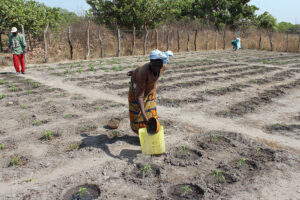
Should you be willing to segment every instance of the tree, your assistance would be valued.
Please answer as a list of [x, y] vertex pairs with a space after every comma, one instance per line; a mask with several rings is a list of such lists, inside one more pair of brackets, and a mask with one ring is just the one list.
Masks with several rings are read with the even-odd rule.
[[[277, 30], [277, 19], [267, 12], [264, 12], [264, 13], [258, 16], [256, 20], [257, 26], [260, 31], [260, 32], [265, 31], [266, 31], [269, 37], [270, 43], [271, 51], [273, 51], [272, 34], [272, 32]], [[261, 35], [260, 37], [259, 48], [261, 48]]]

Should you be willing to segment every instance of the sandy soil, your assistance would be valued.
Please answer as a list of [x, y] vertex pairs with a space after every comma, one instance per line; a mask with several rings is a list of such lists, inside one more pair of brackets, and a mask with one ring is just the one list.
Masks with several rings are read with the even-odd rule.
[[[127, 95], [130, 80], [125, 73], [146, 62], [149, 58], [138, 56], [76, 62], [64, 62], [55, 64], [35, 65], [29, 66], [25, 75], [14, 75], [12, 66], [0, 70], [0, 199], [149, 199], [230, 199], [289, 200], [300, 199], [300, 54], [245, 50], [237, 52], [227, 51], [211, 51], [176, 54], [160, 80], [157, 98], [158, 106], [158, 114], [165, 130], [166, 154], [159, 156], [146, 156], [141, 153], [138, 137], [131, 131], [129, 125]], [[107, 129], [108, 120], [114, 117], [121, 118], [121, 123], [117, 130]]]

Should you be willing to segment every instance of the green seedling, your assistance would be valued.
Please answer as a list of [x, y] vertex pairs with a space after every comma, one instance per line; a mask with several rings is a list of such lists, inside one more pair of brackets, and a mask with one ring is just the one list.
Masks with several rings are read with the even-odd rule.
[[26, 82], [29, 83], [33, 81], [31, 79], [27, 79]]
[[70, 69], [73, 69], [74, 66], [72, 65], [70, 65]]
[[253, 82], [257, 84], [258, 82], [258, 80], [253, 80]]
[[43, 137], [45, 140], [49, 140], [53, 138], [53, 133], [50, 131], [46, 131], [43, 133]]
[[79, 97], [78, 96], [74, 96], [74, 98], [76, 101]]
[[10, 82], [8, 83], [9, 87], [13, 87], [14, 86], [13, 82]]
[[26, 109], [27, 107], [27, 105], [26, 104], [22, 104], [21, 107], [22, 109]]
[[277, 123], [275, 126], [275, 128], [279, 129], [280, 127], [281, 129], [281, 125]]
[[113, 102], [112, 107], [116, 107], [119, 106], [119, 103], [114, 103]]
[[95, 110], [99, 110], [100, 108], [100, 106], [95, 106]]
[[261, 153], [261, 147], [260, 149], [259, 147], [255, 149], [257, 155], [261, 155], [262, 151]]
[[187, 145], [184, 145], [180, 147], [180, 152], [179, 150], [180, 154], [188, 154], [189, 155], [190, 154], [190, 150], [188, 149]]
[[35, 89], [36, 88], [40, 87], [40, 83], [36, 82], [34, 84]]
[[82, 107], [84, 107], [84, 108], [88, 107], [88, 104], [83, 104]]
[[244, 163], [245, 165], [246, 159], [245, 158], [241, 158], [238, 160], [238, 163], [241, 167]]
[[51, 88], [50, 91], [53, 92], [55, 91], [55, 88]]
[[88, 192], [86, 188], [82, 187], [80, 187], [77, 193], [78, 194], [80, 195], [80, 198], [83, 198], [85, 194], [89, 193]]
[[142, 173], [142, 176], [144, 179], [147, 174], [151, 174], [152, 172], [151, 166], [147, 164], [148, 165], [143, 166], [145, 167], [140, 168], [140, 172]]
[[115, 130], [116, 131], [112, 131], [113, 136], [115, 137], [119, 137], [120, 136], [120, 132]]
[[221, 182], [221, 181], [225, 181], [225, 177], [221, 171], [219, 170], [215, 170], [211, 175], [215, 177], [217, 177], [218, 181]]
[[0, 79], [0, 85], [3, 85], [5, 81], [3, 80], [5, 79]]
[[168, 103], [173, 103], [175, 101], [172, 99], [168, 99]]
[[183, 191], [182, 196], [186, 196], [187, 195], [191, 192], [193, 192], [193, 191], [190, 187], [189, 185], [186, 185], [182, 187]]
[[16, 92], [18, 89], [16, 86], [12, 86], [11, 91]]
[[10, 162], [10, 166], [13, 166], [18, 165], [18, 164], [20, 160], [19, 158], [15, 157], [11, 159]]
[[64, 97], [64, 93], [60, 93], [61, 98], [63, 95]]
[[219, 93], [221, 92], [221, 89], [219, 88], [215, 90]]
[[62, 76], [62, 73], [59, 72], [55, 74], [58, 76]]
[[69, 150], [72, 151], [77, 149], [78, 147], [78, 145], [76, 144], [70, 144], [69, 146]]
[[28, 95], [29, 95], [33, 92], [31, 90], [27, 90], [26, 93]]
[[2, 144], [0, 144], [0, 149], [4, 149], [4, 145]]
[[65, 114], [66, 119], [67, 118], [69, 118], [73, 115], [69, 114]]
[[0, 97], [0, 99], [3, 99], [7, 96], [5, 94], [1, 94]]
[[81, 74], [83, 71], [82, 67], [80, 67], [77, 72]]
[[34, 120], [33, 125], [40, 125], [41, 124], [40, 120]]
[[70, 75], [70, 72], [67, 68], [64, 73], [66, 75]]
[[213, 143], [214, 142], [218, 141], [218, 136], [214, 134], [213, 133], [210, 137], [210, 139]]
[[264, 64], [268, 64], [268, 60], [264, 60], [263, 63]]
[[95, 70], [94, 66], [91, 65], [93, 64], [89, 64], [90, 70], [91, 71], [96, 72], [96, 68]]
[[53, 68], [49, 67], [48, 66], [48, 71], [50, 71], [55, 70]]

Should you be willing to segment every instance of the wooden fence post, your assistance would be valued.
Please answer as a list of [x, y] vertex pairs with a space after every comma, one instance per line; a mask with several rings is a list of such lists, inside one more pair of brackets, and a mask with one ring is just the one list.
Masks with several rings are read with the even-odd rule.
[[216, 37], [215, 50], [219, 49], [218, 48], [218, 37], [219, 33], [220, 32], [216, 31]]
[[188, 30], [187, 34], [188, 38], [187, 39], [187, 52], [191, 51], [189, 49], [189, 48], [190, 34]]
[[170, 48], [170, 30], [168, 30], [167, 39], [167, 52]]
[[206, 50], [208, 50], [209, 39], [208, 30], [206, 32]]
[[178, 52], [180, 52], [180, 47], [181, 49], [180, 44], [180, 32], [181, 31], [177, 30], [177, 34], [178, 44]]
[[120, 51], [121, 53], [121, 41], [120, 36], [121, 38], [120, 34], [120, 30], [118, 27], [117, 31], [118, 45], [117, 56], [120, 57], [121, 55]]
[[145, 31], [144, 42], [144, 55], [146, 55], [147, 39], [148, 37], [148, 31], [146, 27], [145, 29], [146, 33]]
[[136, 30], [135, 26], [133, 26], [133, 30], [132, 35], [133, 33], [132, 37], [133, 35], [132, 40], [132, 57], [135, 53], [135, 49], [136, 43], [135, 45], [136, 35]]
[[224, 29], [223, 38], [224, 51], [226, 48], [226, 29]]
[[194, 46], [196, 52], [197, 50], [197, 42], [198, 30], [196, 30], [195, 33]]
[[261, 47], [262, 39], [262, 32], [260, 31], [259, 44], [259, 50], [261, 50], [261, 49], [262, 45]]
[[101, 58], [105, 57], [104, 56], [103, 42], [101, 35], [101, 30], [99, 27], [99, 34], [98, 35], [100, 44], [101, 54]]
[[270, 31], [268, 31], [269, 38], [270, 42], [270, 47], [272, 52], [273, 50], [273, 45], [272, 36], [272, 32]]
[[156, 30], [156, 49], [158, 49], [158, 32], [156, 28], [155, 32]]
[[71, 26], [69, 26], [68, 29], [68, 42], [70, 47], [70, 51], [71, 61], [73, 58], [73, 46], [71, 40]]
[[[21, 25], [21, 30], [24, 37], [25, 37], [24, 25]], [[27, 63], [27, 58], [26, 53], [24, 54], [25, 58], [25, 62]]]
[[89, 35], [90, 31], [90, 21], [88, 21], [87, 32], [87, 49], [88, 47], [87, 52], [86, 59], [89, 59], [90, 53], [90, 33]]
[[47, 41], [46, 36], [48, 31], [49, 25], [48, 23], [44, 31], [44, 62], [47, 63], [48, 62], [47, 49]]
[[300, 32], [299, 30], [298, 41], [298, 51], [300, 54]]
[[289, 40], [288, 42], [289, 38], [289, 33], [287, 31], [286, 36], [286, 52], [288, 52], [288, 44]]

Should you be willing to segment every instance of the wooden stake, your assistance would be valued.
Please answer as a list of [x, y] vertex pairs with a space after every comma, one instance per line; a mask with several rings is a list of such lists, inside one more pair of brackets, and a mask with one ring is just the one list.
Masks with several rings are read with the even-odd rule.
[[289, 44], [288, 45], [289, 40], [288, 42], [289, 38], [289, 33], [286, 33], [286, 52], [288, 52], [288, 48]]
[[104, 56], [103, 42], [101, 35], [101, 29], [99, 29], [99, 34], [98, 35], [100, 44], [101, 54], [101, 58], [105, 57]]
[[146, 33], [145, 31], [144, 42], [144, 55], [146, 55], [147, 41], [148, 35], [148, 31], [146, 27], [145, 29]]
[[187, 37], [188, 35], [187, 42], [187, 52], [191, 51], [190, 50], [189, 47], [190, 35], [190, 34], [191, 33], [187, 32]]
[[219, 33], [220, 32], [216, 31], [216, 39], [215, 50], [219, 49], [218, 48], [218, 37]]
[[136, 43], [135, 45], [136, 35], [136, 29], [134, 25], [133, 27], [133, 31], [132, 35], [133, 33], [132, 44], [132, 55], [134, 55], [135, 51], [135, 47]]
[[170, 31], [168, 29], [167, 40], [167, 52], [170, 48]]
[[117, 32], [118, 43], [118, 47], [117, 56], [120, 57], [121, 56], [121, 52], [120, 54], [121, 50], [121, 43], [120, 39], [121, 41], [120, 36], [120, 30], [118, 27]]
[[180, 44], [180, 32], [181, 31], [177, 30], [177, 34], [178, 38], [177, 36], [178, 42], [178, 52], [180, 52], [180, 47], [181, 49]]
[[197, 50], [197, 42], [198, 30], [196, 30], [195, 33], [194, 46], [196, 52]]
[[70, 51], [71, 61], [73, 58], [73, 46], [71, 40], [71, 26], [69, 26], [68, 29], [68, 42], [70, 47]]
[[90, 21], [88, 21], [87, 32], [87, 52], [86, 59], [89, 59], [90, 53], [90, 33], [89, 35], [90, 31]]

